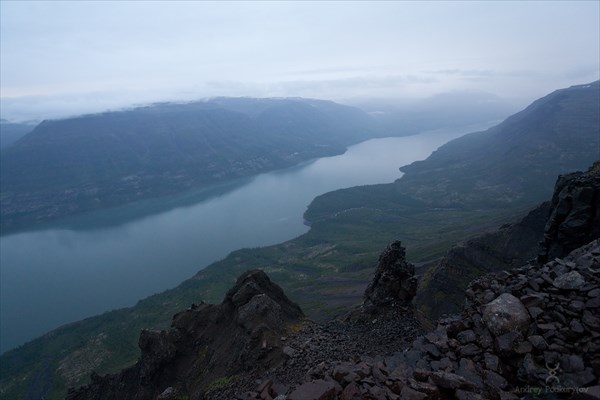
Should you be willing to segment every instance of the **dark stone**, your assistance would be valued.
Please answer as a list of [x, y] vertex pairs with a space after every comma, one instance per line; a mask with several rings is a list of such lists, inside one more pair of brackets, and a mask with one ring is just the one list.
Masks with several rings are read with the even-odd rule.
[[574, 400], [600, 400], [600, 385], [596, 385], [596, 386], [587, 387], [580, 391], [576, 394], [573, 397]]
[[435, 384], [443, 388], [450, 389], [457, 389], [461, 388], [464, 389], [473, 388], [477, 386], [473, 383], [460, 375], [448, 372], [438, 371], [432, 373], [431, 378]]
[[473, 343], [469, 343], [460, 349], [460, 353], [462, 357], [468, 357], [473, 356], [480, 353], [482, 351], [481, 350], [477, 345]]
[[569, 387], [581, 388], [597, 382], [597, 378], [593, 372], [591, 368], [585, 368], [584, 370], [576, 373], [564, 373], [560, 375], [561, 385]]
[[536, 350], [545, 350], [548, 346], [547, 342], [546, 341], [542, 336], [536, 335], [532, 335], [527, 338], [528, 340]]
[[528, 308], [536, 306], [543, 305], [545, 300], [544, 297], [539, 294], [530, 294], [522, 296], [521, 295], [520, 299], [523, 305]]
[[507, 293], [503, 293], [497, 298], [485, 306], [483, 314], [483, 321], [491, 332], [496, 336], [515, 331], [522, 332], [526, 329], [529, 323], [530, 319], [528, 312], [519, 299], [512, 295]]
[[301, 385], [290, 394], [287, 398], [290, 400], [334, 400], [336, 396], [336, 392], [335, 385], [331, 382], [320, 380], [308, 382]]
[[424, 350], [432, 356], [432, 357], [439, 358], [441, 354], [439, 349], [434, 345], [429, 343], [427, 343], [422, 346], [423, 350]]
[[575, 290], [581, 288], [585, 284], [585, 280], [583, 276], [579, 272], [575, 271], [572, 271], [559, 276], [552, 282], [554, 286], [560, 289], [569, 290]]
[[495, 338], [494, 346], [495, 350], [500, 357], [504, 357], [509, 356], [514, 352], [515, 345], [521, 340], [522, 336], [517, 332], [509, 332], [499, 336]]
[[570, 324], [569, 327], [573, 333], [580, 334], [584, 332], [584, 328], [580, 322], [578, 320], [574, 319], [573, 319]]
[[457, 335], [457, 339], [461, 344], [465, 344], [473, 342], [476, 340], [476, 335], [474, 331], [472, 330], [466, 330], [461, 332]]
[[519, 369], [519, 375], [520, 379], [524, 382], [531, 382], [540, 381], [544, 382], [548, 375], [548, 370], [537, 365], [531, 354], [527, 354], [524, 358]]
[[592, 298], [585, 303], [585, 307], [588, 308], [599, 308], [600, 306], [600, 297], [596, 297]]
[[430, 343], [434, 345], [439, 349], [443, 351], [448, 350], [448, 339], [447, 330], [439, 328], [435, 330], [426, 334], [425, 337]]
[[600, 331], [600, 318], [591, 314], [590, 312], [586, 310], [583, 315], [583, 316], [581, 320], [584, 324], [594, 330], [599, 331]]
[[428, 398], [427, 394], [419, 392], [407, 386], [404, 386], [401, 391], [400, 395], [401, 399], [406, 400], [424, 400]]
[[515, 346], [514, 351], [517, 354], [521, 354], [521, 355], [532, 352], [532, 344], [528, 341], [523, 341], [521, 342], [520, 342]]
[[540, 308], [538, 307], [530, 307], [529, 306], [528, 311], [532, 318], [536, 318], [545, 312]]
[[597, 211], [600, 207], [600, 174], [597, 161], [586, 173], [578, 172], [559, 176], [555, 186], [554, 193], [551, 204], [551, 212], [544, 230], [544, 240], [542, 244], [539, 260], [543, 262], [559, 257], [563, 257], [572, 251], [600, 237], [600, 215]]
[[457, 400], [483, 400], [483, 396], [482, 398], [481, 395], [471, 392], [462, 390], [458, 389], [460, 390], [456, 390], [455, 395]]
[[486, 368], [492, 371], [498, 372], [499, 370], [499, 365], [500, 361], [498, 357], [494, 354], [489, 353], [485, 353], [484, 356], [484, 361]]
[[358, 400], [362, 398], [360, 389], [356, 383], [352, 382], [345, 387], [341, 394], [339, 398], [341, 400]]
[[407, 262], [405, 258], [405, 250], [400, 241], [394, 241], [388, 246], [380, 256], [374, 278], [367, 288], [364, 295], [364, 302], [366, 306], [376, 306], [386, 305], [391, 303], [410, 304], [416, 293], [417, 285], [417, 281], [414, 275], [415, 270], [413, 265]]
[[508, 385], [508, 383], [506, 379], [497, 373], [493, 371], [486, 371], [485, 376], [485, 382], [488, 386], [501, 389], [506, 389]]
[[103, 392], [103, 398], [120, 399], [137, 399], [157, 398], [169, 386], [176, 388], [185, 382], [186, 392], [195, 397], [201, 396], [208, 384], [224, 376], [231, 376], [253, 368], [267, 368], [278, 364], [284, 360], [279, 339], [285, 332], [286, 326], [303, 318], [302, 310], [287, 298], [281, 288], [273, 283], [263, 271], [253, 270], [241, 275], [220, 305], [202, 304], [174, 315], [171, 330], [159, 332], [142, 331], [139, 341], [141, 356], [137, 364], [115, 375], [106, 376], [80, 389], [69, 398], [74, 400], [99, 398], [93, 393]]
[[570, 355], [563, 355], [560, 362], [561, 368], [566, 372], [580, 372], [584, 370], [585, 366], [582, 358], [577, 355], [572, 354]]
[[483, 386], [483, 382], [480, 373], [480, 367], [472, 360], [468, 358], [462, 358], [459, 363], [459, 368], [457, 372], [460, 375], [464, 377], [471, 382], [473, 382], [476, 386], [481, 387]]

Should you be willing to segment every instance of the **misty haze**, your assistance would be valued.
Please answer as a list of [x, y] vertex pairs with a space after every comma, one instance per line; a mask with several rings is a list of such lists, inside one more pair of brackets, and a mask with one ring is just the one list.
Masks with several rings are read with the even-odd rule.
[[600, 5], [593, 1], [485, 2], [123, 2], [1, 1], [0, 18], [0, 399], [153, 399], [447, 399], [596, 398], [600, 387], [600, 90]]

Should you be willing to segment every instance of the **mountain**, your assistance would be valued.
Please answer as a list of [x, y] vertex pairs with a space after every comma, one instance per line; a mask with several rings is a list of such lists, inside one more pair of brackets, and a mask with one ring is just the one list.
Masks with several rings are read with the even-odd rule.
[[598, 161], [586, 172], [576, 172], [559, 176], [555, 186], [552, 200], [541, 204], [516, 223], [503, 225], [500, 229], [476, 236], [454, 246], [447, 253], [420, 281], [419, 294], [416, 300], [417, 306], [430, 317], [437, 318], [444, 314], [458, 313], [465, 302], [464, 294], [469, 282], [479, 276], [487, 273], [508, 270], [536, 259], [545, 262], [558, 257], [563, 258], [572, 251], [600, 237], [600, 161]]
[[[401, 239], [417, 272], [423, 275], [425, 266], [444, 256], [453, 245], [523, 216], [541, 201], [550, 198], [554, 181], [548, 185], [546, 198], [528, 194], [529, 187], [524, 187], [523, 198], [540, 198], [534, 202], [499, 203], [493, 198], [478, 203], [464, 200], [465, 206], [456, 208], [437, 206], [426, 197], [420, 198], [409, 191], [402, 191], [402, 180], [411, 178], [408, 170], [404, 177], [395, 183], [346, 189], [319, 196], [309, 207], [305, 216], [311, 228], [308, 233], [288, 242], [268, 247], [235, 251], [226, 258], [207, 267], [174, 289], [144, 299], [133, 307], [114, 311], [62, 327], [5, 354], [0, 359], [1, 373], [0, 398], [63, 398], [67, 387], [89, 383], [89, 372], [114, 373], [133, 364], [140, 354], [137, 345], [140, 328], [167, 329], [173, 314], [199, 301], [219, 302], [237, 276], [250, 269], [263, 269], [311, 319], [322, 320], [342, 314], [363, 301], [363, 294], [372, 277], [381, 248], [394, 239]], [[548, 109], [546, 117], [555, 119], [551, 113], [562, 114], [562, 123], [554, 129], [575, 133], [571, 126], [592, 125], [599, 133], [597, 113], [580, 114], [584, 120], [570, 118], [559, 106]], [[477, 146], [472, 146], [475, 152], [463, 155], [465, 161], [479, 157]], [[572, 146], [579, 146], [579, 140], [565, 143], [564, 152], [569, 153]], [[525, 159], [536, 165], [538, 153], [531, 153]], [[534, 169], [526, 168], [519, 172], [524, 175], [539, 173]], [[575, 169], [586, 169], [590, 166], [582, 160]], [[586, 109], [586, 105], [572, 103], [573, 109]], [[478, 196], [494, 196], [493, 192], [481, 191]], [[540, 116], [532, 111], [523, 120]], [[458, 175], [448, 174], [454, 179], [462, 179]], [[486, 204], [499, 204], [491, 209]], [[585, 103], [586, 95], [579, 98]], [[557, 167], [551, 162], [549, 168]]]
[[342, 153], [347, 146], [380, 134], [373, 118], [357, 109], [325, 101], [302, 99], [229, 99], [220, 98], [212, 100], [182, 104], [164, 103], [125, 111], [109, 112], [41, 123], [2, 154], [0, 169], [2, 231], [7, 232], [76, 213], [123, 204], [141, 199], [179, 192], [292, 165], [308, 159]]
[[[593, 314], [600, 305], [600, 241], [594, 240], [561, 258], [549, 262], [523, 266], [496, 274], [486, 274], [470, 282], [465, 293], [467, 300], [461, 314], [439, 321], [436, 327], [421, 335], [410, 304], [415, 288], [414, 266], [405, 260], [405, 250], [399, 241], [391, 243], [381, 255], [373, 279], [364, 294], [364, 303], [343, 318], [322, 325], [301, 320], [302, 313], [262, 271], [249, 271], [240, 276], [220, 306], [201, 304], [176, 315], [168, 331], [142, 331], [139, 341], [142, 356], [135, 365], [116, 374], [104, 376], [93, 375], [91, 384], [68, 391], [67, 400], [172, 399], [261, 399], [286, 398], [291, 400], [340, 399], [515, 399], [523, 386], [543, 389], [558, 393], [573, 394], [573, 387], [584, 393], [598, 393], [600, 345], [594, 340], [600, 332], [600, 320]], [[548, 379], [549, 368], [554, 369], [553, 380]]]
[[403, 135], [441, 128], [466, 126], [484, 122], [502, 120], [519, 110], [518, 106], [506, 100], [485, 92], [469, 92], [459, 91], [442, 93], [417, 101], [412, 101], [388, 99], [377, 99], [363, 100], [352, 104], [366, 111], [378, 120], [384, 130], [399, 135]]
[[[400, 168], [405, 174], [394, 183], [344, 189], [325, 194], [315, 199], [306, 214], [308, 221], [323, 221], [339, 217], [350, 218], [353, 213], [365, 213], [368, 209], [374, 218], [406, 218], [415, 207], [445, 213], [485, 210], [490, 214], [519, 209], [524, 212], [550, 196], [556, 176], [575, 170], [583, 170], [600, 158], [600, 81], [592, 83], [558, 90], [536, 101], [525, 109], [486, 131], [469, 134], [443, 145], [426, 159]], [[363, 227], [357, 225], [357, 232]], [[365, 221], [363, 226], [371, 224]]]
[[[304, 318], [301, 309], [286, 298], [284, 293], [261, 269], [244, 272], [229, 291], [220, 305], [199, 304], [175, 315], [170, 330], [141, 332], [139, 343], [142, 355], [135, 365], [118, 373], [101, 377], [94, 374], [91, 384], [69, 390], [67, 400], [128, 400], [193, 398], [198, 399], [236, 399], [252, 377], [262, 375], [268, 370], [272, 374], [284, 375], [287, 380], [301, 379], [308, 365], [317, 365], [351, 354], [359, 357], [367, 352], [380, 353], [408, 345], [418, 331], [418, 324], [410, 311], [410, 303], [416, 288], [413, 265], [406, 262], [404, 249], [398, 241], [389, 245], [380, 256], [375, 276], [365, 293], [364, 307], [355, 310], [343, 320], [321, 325]], [[317, 398], [300, 392], [289, 399], [307, 400]], [[255, 394], [267, 398], [262, 392], [269, 392], [272, 385], [264, 384]], [[284, 384], [274, 389], [284, 393], [290, 387]]]
[[143, 331], [139, 340], [142, 356], [136, 365], [114, 376], [94, 379], [94, 383], [87, 388], [70, 392], [67, 398], [73, 400], [82, 399], [141, 400], [167, 397], [163, 393], [175, 392], [200, 393], [230, 376], [257, 369], [263, 370], [281, 363], [285, 357], [281, 337], [287, 334], [304, 319], [300, 307], [288, 299], [280, 287], [272, 283], [266, 274], [258, 269], [241, 274], [220, 305], [199, 304], [174, 316], [171, 329], [167, 331]]
[[35, 126], [34, 124], [26, 123], [16, 123], [10, 122], [4, 119], [0, 119], [0, 149], [4, 149], [10, 146], [22, 137], [33, 130]]
[[571, 171], [585, 168], [600, 158], [600, 80], [589, 84], [576, 86], [556, 91], [536, 101], [522, 111], [508, 118], [500, 124], [485, 131], [468, 135], [452, 141], [443, 146], [426, 159], [401, 168], [406, 175], [396, 183], [397, 191], [410, 194], [415, 199], [442, 207], [454, 207], [475, 206], [485, 204], [489, 206], [503, 206], [511, 204], [529, 204], [541, 201], [549, 196], [556, 176]]

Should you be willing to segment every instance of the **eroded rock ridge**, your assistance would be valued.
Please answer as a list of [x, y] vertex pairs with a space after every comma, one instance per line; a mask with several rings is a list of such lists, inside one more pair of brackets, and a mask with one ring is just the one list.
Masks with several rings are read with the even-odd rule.
[[167, 331], [142, 331], [138, 342], [143, 354], [136, 364], [118, 374], [104, 377], [93, 376], [91, 385], [70, 391], [67, 398], [71, 400], [92, 399], [173, 399], [194, 397], [201, 398], [206, 389], [224, 377], [232, 376], [242, 371], [263, 370], [279, 363], [284, 357], [280, 338], [292, 324], [300, 322], [304, 317], [301, 309], [287, 298], [281, 288], [270, 281], [264, 271], [252, 270], [241, 275], [233, 288], [228, 291], [221, 305], [197, 304], [174, 316], [171, 329]]

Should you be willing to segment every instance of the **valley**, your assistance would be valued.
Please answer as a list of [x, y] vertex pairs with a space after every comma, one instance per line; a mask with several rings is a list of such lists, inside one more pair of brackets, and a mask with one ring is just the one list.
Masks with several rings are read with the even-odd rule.
[[0, 240], [0, 261], [2, 265], [1, 300], [2, 351], [21, 344], [63, 324], [117, 308], [130, 306], [140, 299], [175, 286], [206, 266], [223, 258], [232, 251], [244, 248], [259, 248], [292, 239], [309, 231], [302, 214], [314, 197], [332, 190], [359, 185], [392, 182], [401, 175], [397, 167], [426, 157], [435, 149], [449, 140], [478, 129], [484, 129], [493, 123], [455, 129], [439, 130], [401, 138], [374, 139], [351, 147], [342, 155], [317, 159], [295, 167], [234, 182], [230, 184], [169, 197], [144, 201], [131, 205], [60, 219], [41, 226], [38, 230], [3, 236]]
[[[237, 250], [222, 260], [212, 264], [175, 288], [144, 299], [132, 307], [113, 311], [62, 327], [3, 355], [2, 375], [10, 378], [2, 381], [3, 393], [45, 393], [50, 398], [60, 398], [67, 388], [86, 382], [90, 371], [101, 373], [114, 372], [132, 363], [140, 355], [135, 343], [140, 328], [165, 329], [172, 314], [199, 301], [218, 302], [237, 276], [248, 269], [261, 268], [314, 320], [326, 320], [342, 314], [360, 302], [364, 288], [369, 281], [379, 252], [390, 241], [400, 238], [411, 262], [417, 263], [417, 273], [424, 276], [453, 245], [486, 231], [492, 231], [504, 224], [517, 221], [553, 191], [553, 183], [549, 176], [589, 167], [589, 161], [598, 158], [595, 142], [598, 138], [598, 82], [591, 85], [560, 90], [536, 102], [521, 113], [488, 130], [459, 139], [441, 147], [425, 160], [403, 168], [407, 174], [393, 183], [370, 185], [338, 190], [316, 197], [303, 216], [312, 229], [295, 239], [272, 246]], [[508, 135], [514, 138], [513, 145], [528, 150], [513, 159], [507, 157], [512, 149], [496, 145], [493, 141]], [[420, 320], [428, 321], [428, 310], [417, 304]], [[573, 144], [559, 151], [567, 157], [554, 157], [552, 152], [559, 145]], [[544, 138], [549, 152], [541, 152], [536, 144]], [[576, 119], [568, 118], [574, 107], [579, 113]], [[411, 179], [417, 173], [427, 178], [420, 181]], [[429, 290], [427, 285], [421, 285], [421, 295]], [[570, 136], [570, 141], [561, 141], [567, 132]], [[472, 171], [488, 171], [480, 175]], [[567, 156], [577, 153], [579, 157]]]

